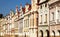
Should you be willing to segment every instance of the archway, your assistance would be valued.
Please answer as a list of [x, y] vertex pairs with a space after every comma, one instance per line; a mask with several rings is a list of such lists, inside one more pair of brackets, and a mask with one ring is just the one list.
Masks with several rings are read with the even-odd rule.
[[60, 37], [60, 30], [58, 30], [59, 34], [59, 37]]
[[47, 34], [47, 37], [49, 37], [49, 32], [50, 31], [46, 30]]
[[43, 37], [43, 32], [44, 31], [40, 30], [41, 34], [41, 37]]
[[15, 35], [15, 37], [18, 37], [18, 35]]
[[55, 31], [52, 31], [54, 35], [52, 36], [55, 37]]

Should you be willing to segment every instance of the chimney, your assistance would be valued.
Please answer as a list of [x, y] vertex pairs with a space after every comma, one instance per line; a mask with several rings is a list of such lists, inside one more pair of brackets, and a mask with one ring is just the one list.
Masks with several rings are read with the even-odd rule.
[[20, 9], [22, 9], [22, 4], [20, 4]]
[[18, 6], [16, 6], [16, 14], [19, 18], [19, 14], [20, 14], [18, 10]]
[[28, 9], [30, 12], [31, 8], [31, 5], [29, 3], [29, 7]]
[[20, 11], [22, 11], [22, 4], [20, 4]]
[[16, 13], [18, 13], [18, 6], [16, 6]]

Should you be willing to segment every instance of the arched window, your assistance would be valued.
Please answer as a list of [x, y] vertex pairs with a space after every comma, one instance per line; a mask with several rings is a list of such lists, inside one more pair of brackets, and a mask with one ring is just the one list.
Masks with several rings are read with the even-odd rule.
[[52, 31], [54, 35], [53, 37], [55, 37], [55, 33], [56, 32]]
[[26, 37], [26, 33], [25, 36]]
[[15, 37], [18, 37], [18, 35], [15, 35]]
[[59, 34], [60, 37], [60, 30], [58, 30]]
[[47, 34], [47, 37], [49, 37], [49, 32], [50, 31], [46, 30]]
[[43, 32], [44, 31], [40, 30], [41, 34], [41, 37], [43, 37]]

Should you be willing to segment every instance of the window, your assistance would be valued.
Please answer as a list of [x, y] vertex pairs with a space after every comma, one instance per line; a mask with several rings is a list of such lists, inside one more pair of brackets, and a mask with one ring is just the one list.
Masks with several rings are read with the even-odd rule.
[[45, 14], [45, 23], [47, 23], [47, 14]]
[[30, 20], [30, 26], [34, 26], [34, 19], [32, 17]]
[[21, 19], [19, 23], [19, 32], [22, 33], [23, 31], [22, 32], [23, 28], [23, 19]]
[[26, 20], [24, 20], [24, 27], [26, 27]]
[[8, 18], [7, 19], [8, 21]]
[[27, 18], [25, 21], [24, 19], [24, 25], [25, 23], [24, 27], [29, 27], [29, 20]]
[[45, 7], [47, 7], [47, 3], [46, 2]]
[[52, 20], [54, 20], [54, 12], [52, 12]]
[[33, 17], [30, 17], [30, 25], [31, 27], [34, 26], [34, 16], [33, 15], [35, 14], [30, 15]]
[[41, 19], [40, 24], [42, 24], [42, 14], [40, 17], [41, 18], [40, 21]]
[[36, 20], [38, 26], [38, 18], [36, 18], [37, 22]]
[[29, 20], [27, 18], [26, 23], [27, 27], [29, 27]]
[[58, 9], [58, 19], [60, 19], [60, 11]]
[[32, 16], [31, 22], [32, 20], [31, 24], [32, 22], [32, 26], [34, 26], [34, 18]]
[[42, 10], [42, 6], [41, 4], [41, 8]]

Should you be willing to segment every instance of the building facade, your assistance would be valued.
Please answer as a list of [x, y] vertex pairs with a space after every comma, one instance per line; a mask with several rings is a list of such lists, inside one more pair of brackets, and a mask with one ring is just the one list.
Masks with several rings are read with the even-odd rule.
[[[60, 37], [60, 26], [59, 28], [60, 24], [60, 20], [59, 22], [60, 18], [60, 1], [58, 0], [53, 1], [52, 0], [49, 2], [50, 6], [49, 8], [50, 16], [50, 35], [53, 37]], [[52, 1], [54, 3], [51, 3], [51, 1]]]
[[25, 36], [23, 37], [30, 37], [29, 34], [29, 19], [30, 15], [31, 5], [27, 3], [25, 6], [25, 10], [24, 19], [24, 30], [23, 31]]
[[30, 33], [30, 37], [38, 37], [38, 10], [37, 12], [38, 8], [37, 3], [38, 0], [31, 0], [31, 4], [32, 8], [31, 9], [30, 20], [30, 28], [29, 26]]
[[60, 14], [59, 15], [59, 11], [60, 7], [59, 9], [59, 3], [60, 1], [58, 0], [40, 0], [39, 5], [38, 3], [39, 7], [39, 11], [38, 9], [39, 15], [39, 19], [38, 32], [38, 36], [41, 37], [50, 37], [48, 36], [53, 37], [60, 37], [59, 34], [60, 29], [59, 28], [59, 23], [58, 19], [60, 18], [58, 18]]
[[49, 11], [48, 0], [43, 1], [45, 0], [40, 0], [38, 6], [39, 4], [39, 10], [38, 8], [39, 16], [39, 22], [38, 29], [39, 37], [49, 37]]
[[0, 36], [3, 37], [60, 37], [60, 0], [31, 0], [31, 4], [28, 4], [28, 3], [24, 6], [26, 7], [22, 7], [22, 5], [20, 5], [20, 10], [17, 5], [16, 7], [16, 9], [15, 14], [13, 10], [12, 10], [9, 12], [11, 13], [6, 16], [0, 19], [0, 34], [1, 32]]

